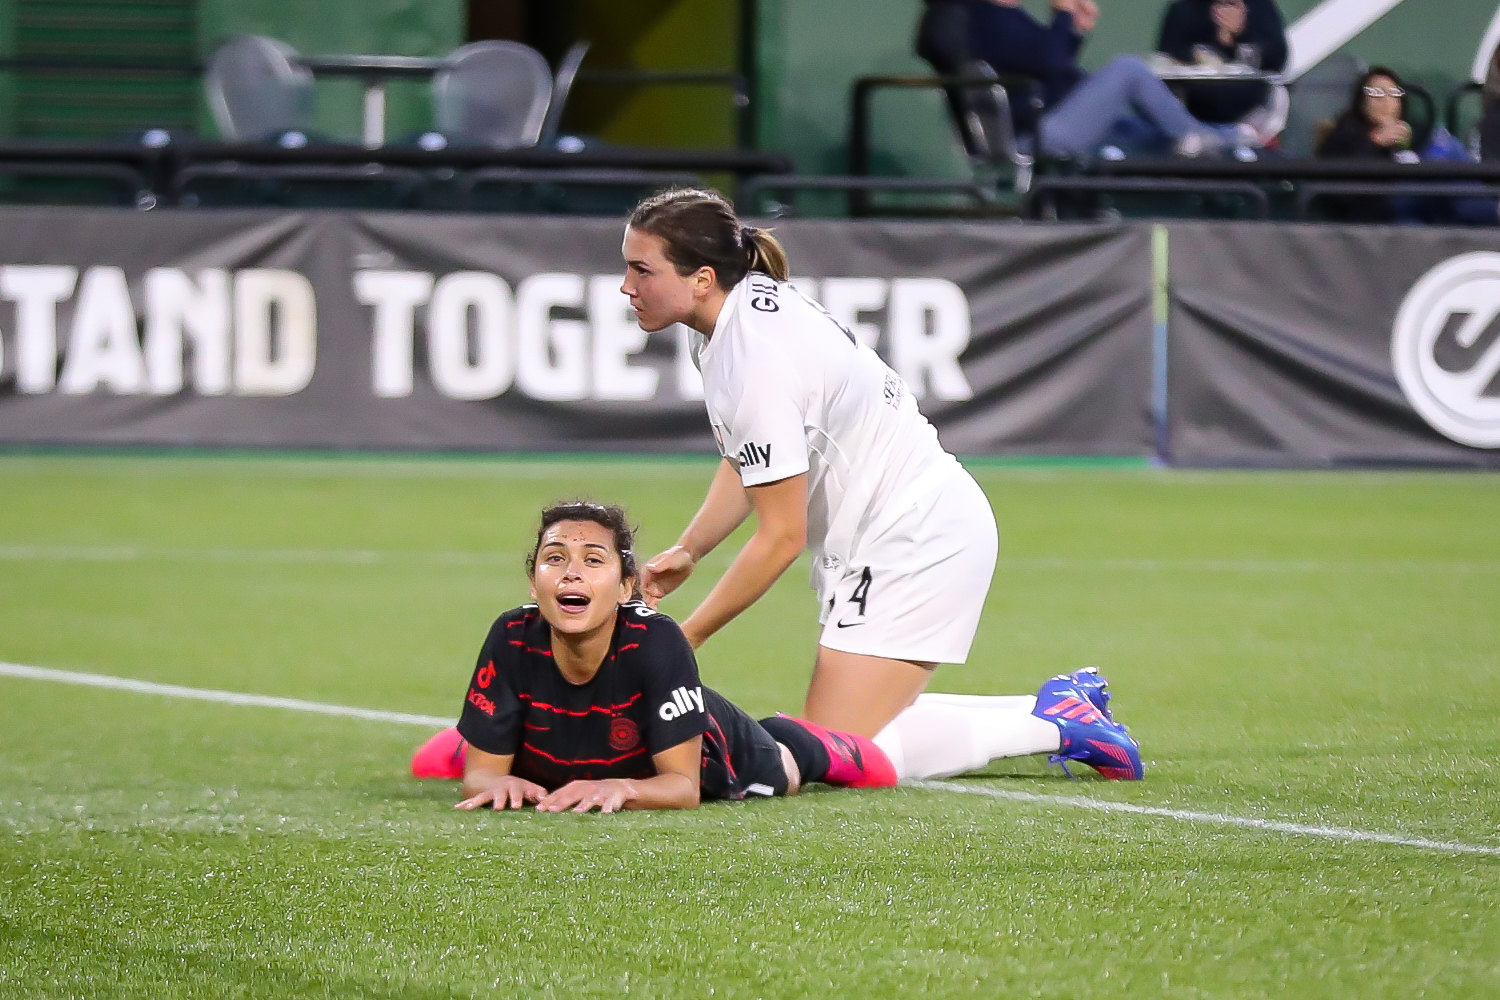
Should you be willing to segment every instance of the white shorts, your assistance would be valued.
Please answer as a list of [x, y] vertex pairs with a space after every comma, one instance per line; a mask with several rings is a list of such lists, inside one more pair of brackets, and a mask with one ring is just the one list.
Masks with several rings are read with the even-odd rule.
[[994, 514], [982, 489], [961, 467], [939, 490], [917, 502], [876, 536], [864, 538], [836, 581], [825, 579], [822, 594], [820, 645], [845, 652], [927, 663], [965, 663], [976, 632], [992, 579], [998, 552], [998, 536]]

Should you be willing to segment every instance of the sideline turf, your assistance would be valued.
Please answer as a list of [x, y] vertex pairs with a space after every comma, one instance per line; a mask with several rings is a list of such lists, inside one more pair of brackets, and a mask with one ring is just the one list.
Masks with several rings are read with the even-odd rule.
[[[453, 814], [451, 788], [408, 781], [402, 771], [421, 729], [154, 698], [0, 678], [0, 997], [881, 997], [886, 996], [1475, 997], [1500, 994], [1500, 859], [1305, 838], [904, 789], [614, 818]], [[1048, 673], [1099, 661], [1113, 679], [1120, 716], [1142, 737], [1151, 774], [1143, 784], [1067, 783], [1031, 760], [995, 767], [979, 784], [1500, 845], [1495, 769], [1500, 701], [1500, 478], [1483, 475], [1216, 473], [978, 467], [1002, 526], [1002, 561], [974, 658], [938, 674], [944, 690], [1028, 692]], [[488, 620], [525, 596], [518, 569], [540, 503], [577, 492], [628, 503], [643, 526], [641, 549], [664, 546], [700, 499], [708, 467], [630, 458], [618, 462], [0, 457], [0, 660], [396, 710], [452, 716]], [[703, 653], [705, 678], [754, 712], [796, 706], [807, 675], [815, 612], [800, 569]], [[674, 607], [680, 613], [713, 579], [707, 572]]]

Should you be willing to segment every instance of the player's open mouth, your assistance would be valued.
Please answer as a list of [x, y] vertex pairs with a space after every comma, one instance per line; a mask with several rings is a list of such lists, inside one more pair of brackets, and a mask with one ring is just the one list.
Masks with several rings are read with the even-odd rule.
[[591, 603], [591, 599], [587, 595], [570, 593], [558, 596], [558, 604], [563, 611], [570, 613], [580, 613], [586, 610]]

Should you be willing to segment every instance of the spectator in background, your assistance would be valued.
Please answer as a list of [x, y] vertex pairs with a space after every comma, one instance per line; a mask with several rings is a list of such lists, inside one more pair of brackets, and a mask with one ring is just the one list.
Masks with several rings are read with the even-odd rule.
[[[1349, 104], [1315, 151], [1320, 158], [1365, 160], [1412, 164], [1420, 162], [1421, 156], [1413, 147], [1413, 128], [1406, 119], [1406, 91], [1397, 73], [1385, 67], [1371, 67], [1356, 81]], [[1494, 197], [1400, 197], [1358, 198], [1327, 198], [1329, 214], [1342, 221], [1479, 225], [1492, 226], [1500, 222]]]
[[1034, 133], [1040, 149], [1049, 155], [1089, 158], [1106, 144], [1144, 149], [1169, 148], [1190, 157], [1223, 146], [1235, 136], [1232, 130], [1217, 129], [1194, 118], [1140, 57], [1121, 55], [1093, 74], [1085, 73], [1076, 62], [1085, 38], [1098, 21], [1099, 10], [1093, 0], [1052, 0], [1051, 22], [1045, 26], [1021, 8], [1021, 0], [970, 0], [970, 52], [1002, 74], [1024, 75], [1039, 81], [1043, 106], [1039, 117], [1025, 101], [1012, 101], [1018, 134]]
[[1416, 162], [1418, 158], [1412, 147], [1413, 130], [1406, 120], [1405, 90], [1395, 72], [1384, 67], [1372, 67], [1356, 81], [1350, 103], [1318, 145], [1317, 154], [1321, 158], [1381, 160], [1396, 162]]
[[[1288, 47], [1282, 17], [1274, 0], [1174, 0], [1165, 11], [1157, 49], [1180, 63], [1194, 64], [1213, 59], [1225, 63], [1241, 63], [1272, 72], [1281, 72], [1287, 63]], [[1213, 123], [1237, 123], [1270, 99], [1270, 84], [1258, 81], [1187, 84], [1182, 89], [1183, 100], [1190, 113], [1202, 121]]]

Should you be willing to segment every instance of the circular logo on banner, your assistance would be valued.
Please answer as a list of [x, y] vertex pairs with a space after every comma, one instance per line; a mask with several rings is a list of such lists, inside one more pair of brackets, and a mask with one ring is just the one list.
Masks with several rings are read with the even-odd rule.
[[1432, 269], [1412, 286], [1396, 316], [1391, 349], [1394, 371], [1406, 399], [1433, 428], [1454, 441], [1478, 448], [1500, 448], [1500, 252], [1472, 252], [1455, 257]]

